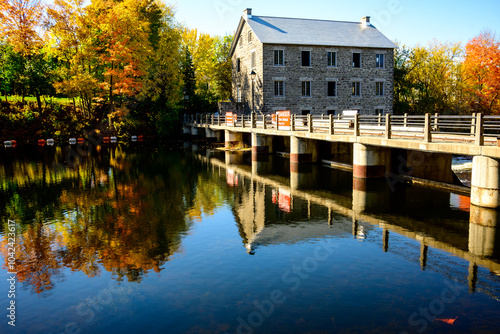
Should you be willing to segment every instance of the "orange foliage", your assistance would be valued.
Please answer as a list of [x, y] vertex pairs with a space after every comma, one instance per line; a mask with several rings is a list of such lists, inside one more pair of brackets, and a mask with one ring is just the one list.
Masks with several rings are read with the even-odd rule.
[[152, 51], [148, 38], [150, 30], [147, 22], [140, 19], [140, 11], [144, 1], [127, 0], [117, 3], [112, 1], [96, 0], [88, 7], [91, 25], [96, 30], [95, 34], [99, 38], [94, 50], [99, 56], [101, 64], [105, 66], [104, 75], [106, 80], [100, 83], [100, 88], [104, 91], [115, 95], [132, 96], [138, 92], [142, 86], [142, 77], [145, 73], [146, 62]]
[[473, 107], [475, 111], [500, 114], [500, 43], [496, 40], [495, 36], [487, 32], [479, 35], [467, 43], [466, 48], [466, 58], [464, 64], [464, 70], [465, 80], [471, 87], [476, 96]]
[[40, 0], [2, 0], [0, 3], [0, 29], [1, 37], [5, 37], [8, 43], [14, 47], [14, 51], [25, 55], [31, 53], [35, 48], [41, 44], [42, 40], [37, 29], [41, 27], [43, 12], [43, 5]]

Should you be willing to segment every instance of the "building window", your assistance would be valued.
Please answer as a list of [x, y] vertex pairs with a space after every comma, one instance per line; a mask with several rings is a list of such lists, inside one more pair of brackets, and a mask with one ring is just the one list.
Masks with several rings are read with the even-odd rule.
[[375, 95], [378, 96], [384, 96], [384, 82], [376, 82], [376, 90]]
[[384, 109], [375, 109], [375, 115], [384, 115], [385, 113], [384, 114]]
[[252, 43], [252, 33], [250, 30], [248, 33], [248, 44]]
[[336, 52], [327, 52], [327, 66], [330, 67], [335, 67], [337, 66], [336, 62], [336, 58], [337, 54]]
[[284, 50], [274, 50], [274, 66], [284, 66]]
[[251, 54], [251, 69], [255, 69], [256, 67], [256, 56], [254, 50]]
[[311, 95], [311, 82], [309, 81], [302, 81], [302, 96], [305, 97], [310, 97]]
[[303, 116], [309, 115], [311, 112], [310, 110], [302, 110], [301, 112]]
[[237, 86], [237, 102], [242, 102], [241, 90], [241, 86]]
[[327, 114], [330, 115], [336, 115], [336, 110], [327, 110]]
[[309, 51], [302, 51], [301, 54], [301, 65], [304, 67], [310, 67], [311, 65], [311, 52]]
[[352, 82], [352, 96], [361, 96], [361, 83], [359, 82]]
[[376, 54], [376, 68], [384, 68], [384, 54]]
[[237, 72], [239, 73], [241, 70], [241, 62], [240, 58], [237, 58], [236, 67]]
[[337, 90], [337, 83], [334, 81], [330, 81], [326, 84], [328, 85], [327, 92], [327, 96], [330, 97], [334, 97], [338, 94], [336, 94]]
[[280, 97], [284, 97], [284, 81], [274, 81], [274, 95]]
[[360, 68], [361, 66], [361, 53], [353, 53], [353, 67], [356, 68]]

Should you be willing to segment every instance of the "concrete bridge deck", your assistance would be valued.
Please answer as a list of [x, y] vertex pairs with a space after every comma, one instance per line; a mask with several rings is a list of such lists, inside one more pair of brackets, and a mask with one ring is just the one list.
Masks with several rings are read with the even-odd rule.
[[[273, 143], [277, 137], [283, 139], [290, 152], [291, 169], [297, 164], [318, 162], [323, 154], [334, 155], [340, 151], [352, 153], [353, 177], [358, 178], [374, 178], [410, 172], [415, 176], [436, 181], [451, 183], [456, 182], [456, 178], [451, 170], [451, 155], [463, 155], [474, 156], [471, 187], [471, 202], [476, 205], [495, 209], [500, 208], [500, 148], [498, 144], [500, 136], [500, 117], [478, 114], [467, 116], [444, 116], [440, 115], [402, 116], [385, 115], [373, 116], [358, 115], [350, 116], [303, 116], [291, 115], [284, 120], [280, 114], [272, 115], [257, 115], [253, 114], [228, 117], [208, 115], [193, 115], [184, 119], [184, 133], [196, 135], [203, 131], [205, 136], [224, 140], [227, 148], [243, 145], [245, 134], [251, 136], [252, 151], [255, 155], [273, 153]], [[323, 153], [324, 145], [318, 143], [329, 143], [331, 150]], [[417, 159], [418, 152], [426, 152]]]

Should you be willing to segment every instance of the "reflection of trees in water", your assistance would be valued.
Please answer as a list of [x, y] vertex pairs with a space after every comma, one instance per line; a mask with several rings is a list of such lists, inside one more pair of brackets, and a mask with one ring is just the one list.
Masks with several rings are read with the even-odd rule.
[[[185, 161], [186, 157], [176, 153], [164, 154], [148, 152], [144, 154], [126, 152], [118, 148], [105, 150], [94, 157], [85, 159], [76, 169], [50, 168], [52, 162], [61, 158], [57, 152], [42, 157], [43, 164], [34, 159], [16, 159], [3, 165], [0, 170], [1, 185], [0, 216], [22, 222], [18, 224], [17, 241], [17, 263], [18, 279], [37, 293], [47, 293], [54, 288], [55, 281], [63, 279], [61, 269], [67, 268], [84, 273], [90, 277], [99, 276], [102, 269], [115, 274], [118, 280], [141, 281], [143, 275], [150, 271], [160, 272], [172, 254], [180, 251], [182, 238], [187, 232], [192, 219], [200, 219], [202, 213], [211, 215], [223, 201], [221, 191], [204, 176], [198, 176], [200, 166]], [[7, 266], [7, 240], [3, 240], [2, 251]]]

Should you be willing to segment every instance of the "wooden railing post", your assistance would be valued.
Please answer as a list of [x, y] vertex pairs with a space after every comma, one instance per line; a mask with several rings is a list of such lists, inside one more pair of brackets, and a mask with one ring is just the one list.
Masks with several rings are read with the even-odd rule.
[[382, 115], [380, 112], [378, 115], [378, 126], [381, 126], [382, 119]]
[[434, 129], [432, 130], [436, 131], [439, 131], [439, 113], [435, 113], [434, 125]]
[[477, 113], [472, 113], [471, 126], [471, 132], [470, 132], [471, 134], [475, 134], [476, 114]]
[[483, 117], [482, 113], [478, 113], [476, 114], [475, 135], [475, 145], [482, 146], [484, 145], [484, 128]]
[[329, 117], [329, 134], [332, 135], [334, 134], [334, 115], [330, 114]]
[[214, 119], [214, 114], [211, 114], [211, 125], [214, 125], [215, 124]]
[[220, 126], [221, 124], [221, 119], [220, 112], [217, 116], [217, 125]]
[[307, 115], [308, 123], [308, 129], [309, 133], [312, 133], [313, 131], [312, 116], [313, 115], [309, 114]]
[[425, 114], [424, 133], [424, 142], [428, 142], [427, 143], [431, 142], [431, 133], [430, 118], [430, 114], [428, 113]]
[[266, 119], [266, 115], [265, 114], [261, 115], [263, 116], [263, 129], [267, 129]]
[[359, 115], [357, 112], [354, 116], [354, 136], [357, 137], [360, 135], [359, 119]]
[[385, 138], [387, 139], [391, 139], [391, 114], [386, 114], [385, 125]]
[[245, 116], [243, 113], [241, 117], [242, 119], [242, 128], [245, 128]]
[[255, 112], [254, 114], [252, 111], [251, 116], [251, 127], [252, 129], [256, 128]]
[[291, 131], [295, 131], [295, 114], [292, 114], [291, 116], [290, 123], [290, 127]]
[[404, 116], [404, 121], [403, 119], [404, 125], [404, 127], [407, 127], [408, 125], [408, 113], [405, 113]]

